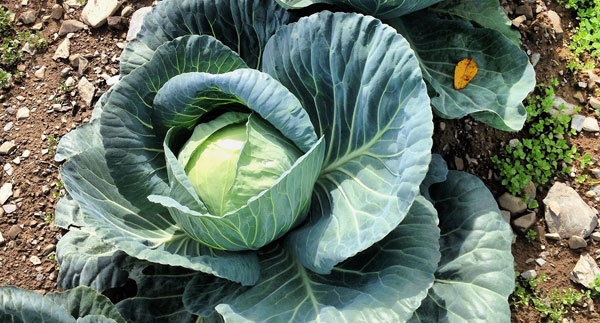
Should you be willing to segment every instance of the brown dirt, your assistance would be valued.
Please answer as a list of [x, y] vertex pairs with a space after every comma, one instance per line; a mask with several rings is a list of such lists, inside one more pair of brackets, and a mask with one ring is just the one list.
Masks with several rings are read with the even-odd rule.
[[[43, 23], [42, 33], [49, 43], [48, 48], [31, 56], [27, 54], [18, 68], [23, 71], [23, 78], [6, 93], [0, 92], [0, 142], [13, 141], [18, 148], [8, 156], [0, 156], [0, 165], [11, 164], [14, 172], [11, 176], [2, 170], [1, 183], [12, 182], [15, 194], [6, 204], [17, 205], [16, 212], [8, 214], [0, 207], [0, 231], [6, 241], [0, 248], [0, 266], [4, 274], [0, 275], [0, 285], [12, 285], [44, 293], [57, 291], [56, 279], [58, 268], [50, 253], [64, 232], [45, 220], [46, 216], [54, 214], [54, 206], [64, 191], [55, 185], [59, 180], [59, 166], [53, 159], [57, 140], [66, 133], [89, 120], [91, 108], [85, 106], [75, 91], [64, 93], [59, 86], [71, 75], [77, 82], [80, 78], [76, 68], [62, 77], [60, 71], [70, 66], [68, 60], [53, 61], [52, 57], [63, 37], [54, 38], [60, 27], [60, 21], [49, 19]], [[76, 33], [71, 40], [71, 54], [81, 54], [89, 59], [89, 66], [83, 75], [97, 87], [96, 99], [108, 88], [100, 74], [106, 73], [112, 76], [118, 74], [118, 59], [121, 51], [116, 43], [125, 43], [125, 31], [110, 30], [106, 25], [100, 28]], [[42, 16], [48, 16], [55, 0], [29, 1], [28, 8], [22, 8], [19, 0], [12, 0], [1, 3], [18, 16], [27, 9], [38, 10], [36, 23], [42, 22]], [[76, 108], [66, 112], [53, 111], [52, 105], [60, 101], [66, 107], [72, 101], [77, 101]], [[22, 107], [30, 108], [30, 118], [16, 121], [16, 110]], [[33, 73], [43, 66], [47, 66], [44, 80], [38, 80]], [[73, 12], [65, 14], [64, 19], [80, 19], [81, 8]], [[151, 4], [150, 0], [131, 2], [136, 9]], [[29, 260], [34, 255], [41, 260], [41, 265], [35, 265]], [[15, 239], [11, 239], [10, 230], [21, 231]], [[26, 149], [32, 153], [28, 158], [20, 157]], [[2, 130], [11, 121], [14, 125], [10, 131]], [[16, 29], [20, 31], [29, 28], [18, 23]], [[49, 100], [52, 95], [56, 96], [56, 100]], [[20, 163], [15, 162], [15, 158], [20, 158]], [[18, 100], [19, 96], [24, 97], [23, 101]], [[126, 2], [122, 7], [131, 4]]]

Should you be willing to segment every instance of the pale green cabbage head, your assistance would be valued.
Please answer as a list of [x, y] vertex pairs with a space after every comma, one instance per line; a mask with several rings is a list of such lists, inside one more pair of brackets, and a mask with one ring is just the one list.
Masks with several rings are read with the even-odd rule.
[[289, 170], [302, 153], [297, 147], [266, 121], [256, 115], [234, 112], [228, 112], [207, 123], [202, 123], [196, 126], [192, 135], [184, 145], [178, 156], [178, 161], [185, 170], [194, 189], [211, 214], [222, 216], [243, 206], [252, 197], [270, 188], [277, 179], [285, 172]]

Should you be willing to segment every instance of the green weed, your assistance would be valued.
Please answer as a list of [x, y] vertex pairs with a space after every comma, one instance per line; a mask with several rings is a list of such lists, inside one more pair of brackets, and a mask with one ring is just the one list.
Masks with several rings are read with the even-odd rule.
[[[539, 277], [530, 279], [523, 279], [516, 274], [515, 289], [511, 298], [511, 305], [515, 308], [532, 306], [538, 312], [542, 313], [552, 321], [558, 323], [562, 321], [563, 316], [569, 313], [568, 309], [576, 303], [584, 299], [591, 299], [591, 295], [590, 291], [582, 292], [569, 288], [560, 292], [556, 288], [547, 296], [537, 288], [540, 282], [547, 281], [546, 275], [540, 275]], [[600, 278], [597, 282], [600, 283]]]
[[537, 234], [537, 232], [535, 230], [531, 229], [526, 233], [525, 238], [531, 243], [533, 243], [535, 241]]
[[[575, 146], [570, 146], [565, 137], [575, 134], [575, 130], [570, 128], [571, 117], [565, 113], [560, 113], [566, 109], [562, 104], [559, 108], [559, 113], [551, 114], [550, 109], [554, 104], [553, 98], [555, 94], [553, 86], [557, 85], [558, 81], [554, 79], [552, 85], [546, 86], [542, 84], [537, 85], [543, 93], [529, 98], [529, 103], [526, 108], [528, 115], [524, 130], [527, 134], [527, 138], [523, 138], [520, 142], [516, 142], [513, 146], [507, 146], [504, 153], [492, 157], [493, 166], [500, 172], [502, 183], [513, 195], [523, 196], [523, 190], [531, 181], [537, 186], [546, 184], [554, 176], [561, 172], [568, 173], [569, 169], [565, 165], [572, 164], [575, 159], [579, 157]], [[591, 158], [585, 157], [579, 160], [587, 165]]]
[[[565, 2], [559, 0], [566, 8], [573, 9], [576, 13], [579, 24], [576, 28], [576, 31], [570, 39], [569, 48], [572, 55], [567, 67], [573, 71], [581, 71], [589, 69], [593, 69], [595, 65], [594, 60], [600, 59], [600, 0], [569, 0]], [[589, 55], [593, 60], [585, 61], [585, 55]]]

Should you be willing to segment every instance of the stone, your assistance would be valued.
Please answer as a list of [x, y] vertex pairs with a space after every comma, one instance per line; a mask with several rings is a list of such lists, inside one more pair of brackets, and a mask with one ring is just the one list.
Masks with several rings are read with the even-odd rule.
[[545, 260], [542, 258], [536, 258], [535, 261], [540, 267], [546, 264], [546, 260]]
[[16, 145], [8, 140], [0, 145], [0, 155], [8, 155], [12, 153], [16, 148]]
[[521, 24], [527, 20], [527, 19], [525, 15], [522, 15], [517, 17], [512, 20], [512, 25], [518, 28]]
[[5, 240], [1, 232], [0, 233], [0, 246], [3, 246], [5, 242]]
[[580, 81], [579, 83], [578, 81], [578, 86], [583, 89], [587, 88], [588, 85], [587, 82]]
[[600, 232], [593, 232], [590, 236], [592, 240], [596, 241], [600, 241]]
[[60, 37], [68, 34], [77, 32], [85, 28], [86, 26], [85, 24], [77, 20], [75, 20], [69, 19], [71, 20], [66, 20], [62, 22], [61, 26], [58, 33]]
[[574, 189], [564, 183], [556, 182], [549, 191], [543, 202], [545, 206], [545, 218], [549, 233], [558, 233], [563, 238], [567, 238], [574, 235], [584, 238], [588, 237], [598, 224], [597, 211], [589, 207]]
[[582, 127], [583, 130], [589, 132], [598, 132], [600, 131], [600, 127], [597, 120], [594, 118], [590, 117], [586, 117], [583, 122]]
[[600, 179], [600, 168], [593, 168], [595, 169], [591, 169], [591, 172], [594, 178], [599, 179]]
[[67, 38], [65, 38], [58, 47], [53, 57], [52, 56], [53, 60], [63, 59], [67, 59], [70, 55], [70, 40]]
[[46, 256], [53, 252], [56, 248], [57, 247], [53, 244], [50, 244], [44, 247], [42, 252], [44, 256]]
[[541, 57], [541, 54], [537, 53], [533, 53], [530, 60], [532, 65], [535, 67], [539, 62]]
[[40, 259], [38, 258], [40, 257], [35, 256], [31, 256], [29, 260], [30, 260], [31, 263], [35, 266], [40, 265], [42, 263]]
[[65, 86], [69, 88], [73, 87], [75, 84], [75, 79], [72, 77], [68, 77], [66, 81], [65, 82]]
[[560, 113], [560, 114], [571, 115], [575, 112], [576, 105], [573, 104], [568, 102], [562, 98], [560, 97], [554, 96], [553, 98], [552, 96], [553, 102], [552, 108], [551, 106], [550, 108], [550, 112], [552, 115], [556, 115]]
[[137, 35], [141, 29], [143, 21], [145, 15], [152, 10], [152, 7], [144, 7], [135, 11], [130, 21], [129, 28], [126, 38], [127, 41], [130, 41], [134, 39]]
[[27, 158], [31, 155], [31, 151], [29, 150], [24, 150], [21, 156], [21, 157], [26, 158]]
[[37, 13], [36, 12], [35, 10], [28, 10], [24, 12], [23, 12], [19, 18], [20, 21], [24, 23], [23, 24], [27, 25], [32, 24], [35, 22]]
[[584, 239], [579, 236], [573, 235], [568, 240], [568, 244], [570, 249], [579, 249], [587, 247], [587, 243]]
[[584, 193], [584, 194], [586, 197], [591, 198], [595, 197], [597, 195], [595, 191], [593, 190], [589, 190]]
[[74, 67], [78, 67], [79, 65], [79, 61], [81, 57], [81, 55], [79, 54], [73, 54], [69, 56], [69, 61], [70, 65]]
[[89, 61], [85, 58], [84, 57], [80, 57], [79, 59], [78, 68], [78, 73], [81, 75], [83, 75], [87, 69], [89, 65]]
[[523, 199], [506, 192], [498, 198], [498, 203], [501, 208], [510, 211], [512, 215], [522, 214], [527, 208], [527, 205]]
[[578, 132], [582, 131], [584, 122], [585, 122], [586, 117], [579, 115], [574, 115], [571, 121], [571, 128], [576, 130]]
[[591, 284], [596, 279], [596, 275], [600, 274], [600, 269], [594, 259], [588, 254], [582, 254], [576, 264], [571, 273], [570, 278], [573, 282], [583, 285], [587, 288], [591, 288]]
[[6, 173], [10, 176], [14, 173], [14, 170], [11, 164], [10, 163], [6, 163], [3, 168]]
[[550, 21], [550, 22], [555, 33], [560, 36], [562, 35], [564, 31], [563, 30], [560, 17], [556, 12], [552, 10], [548, 10], [547, 12], [547, 16]]
[[9, 240], [15, 240], [21, 232], [21, 229], [19, 225], [12, 225], [9, 229], [7, 233], [7, 238], [8, 236]]
[[87, 107], [91, 107], [95, 92], [95, 88], [93, 84], [86, 79], [88, 78], [82, 77], [79, 82], [77, 86], [79, 93], [80, 98], [85, 102], [86, 106]]
[[560, 241], [561, 239], [560, 235], [557, 233], [547, 233], [544, 235], [547, 240], [549, 240]]
[[572, 96], [581, 104], [583, 104], [587, 101], [586, 100], [582, 91], [576, 91], [576, 93]]
[[127, 19], [123, 17], [119, 16], [112, 16], [114, 17], [109, 17], [108, 16], [107, 21], [109, 28], [111, 28], [117, 30], [124, 30], [126, 26], [127, 22]]
[[12, 183], [4, 183], [0, 188], [0, 205], [3, 205], [13, 194], [12, 188], [13, 189]]
[[21, 120], [29, 118], [30, 114], [30, 110], [28, 108], [22, 107], [23, 108], [19, 108], [16, 115], [17, 120]]
[[3, 130], [6, 132], [10, 131], [13, 127], [14, 125], [15, 124], [11, 121], [9, 122], [4, 126]]
[[533, 12], [531, 6], [528, 4], [523, 4], [525, 5], [518, 6], [515, 10], [515, 14], [518, 15], [522, 15], [526, 16], [527, 19], [532, 19], [533, 17]]
[[47, 68], [46, 66], [45, 66], [35, 71], [34, 76], [38, 79], [43, 80], [45, 76], [45, 72]]
[[537, 219], [535, 212], [531, 212], [518, 218], [513, 221], [513, 225], [517, 228], [516, 229], [522, 233], [526, 233], [535, 223]]
[[76, 9], [81, 7], [83, 2], [80, 0], [65, 0], [63, 4], [67, 6], [67, 8], [72, 8]]
[[596, 75], [592, 70], [588, 70], [589, 81], [598, 84], [600, 84], [600, 76]]
[[510, 223], [511, 217], [511, 215], [509, 211], [501, 210], [501, 212], [502, 216], [507, 223]]
[[62, 5], [56, 4], [52, 7], [51, 11], [50, 18], [55, 20], [59, 20], [63, 17], [64, 11], [63, 7], [61, 6]]
[[520, 274], [520, 276], [524, 279], [533, 279], [537, 277], [537, 272], [535, 270], [531, 269], [532, 270], [528, 270]]
[[589, 101], [590, 105], [595, 109], [600, 109], [600, 99], [599, 99], [596, 97], [591, 97]]
[[106, 22], [108, 17], [112, 16], [120, 7], [120, 2], [117, 0], [88, 0], [81, 14], [82, 21], [94, 28], [97, 28], [101, 26]]
[[454, 159], [455, 165], [457, 170], [461, 171], [464, 170], [464, 162], [462, 158], [458, 157], [455, 156]]
[[16, 205], [12, 204], [7, 204], [2, 206], [3, 210], [8, 214], [14, 213], [16, 210]]
[[133, 6], [127, 5], [129, 6], [126, 6], [122, 9], [121, 14], [122, 17], [128, 17], [133, 14], [135, 10]]

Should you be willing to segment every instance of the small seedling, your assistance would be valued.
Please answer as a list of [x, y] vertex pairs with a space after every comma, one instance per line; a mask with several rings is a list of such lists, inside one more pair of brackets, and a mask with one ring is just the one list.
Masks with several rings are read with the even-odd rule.
[[[538, 284], [543, 281], [547, 281], [547, 277], [543, 274], [536, 278], [526, 279], [519, 277], [517, 272], [515, 284], [515, 289], [511, 298], [511, 305], [515, 308], [533, 306], [534, 309], [550, 319], [550, 321], [558, 323], [562, 322], [563, 316], [569, 313], [568, 309], [576, 303], [585, 298], [589, 299], [590, 291], [580, 292], [571, 288], [559, 292], [556, 288], [548, 295], [543, 294], [538, 288]], [[600, 277], [598, 281], [600, 284]]]
[[49, 223], [53, 221], [54, 219], [53, 215], [49, 214], [44, 218], [45, 223]]
[[531, 229], [529, 230], [528, 230], [525, 236], [526, 239], [531, 243], [533, 243], [535, 241], [537, 234], [537, 232], [535, 230]]
[[[529, 99], [529, 104], [526, 108], [528, 113], [527, 119], [524, 129], [530, 136], [508, 146], [503, 154], [491, 157], [494, 166], [500, 173], [502, 183], [513, 195], [523, 196], [523, 190], [532, 182], [537, 186], [542, 186], [548, 183], [551, 178], [561, 172], [568, 173], [568, 167], [563, 167], [563, 164], [572, 164], [573, 160], [578, 158], [576, 147], [568, 145], [565, 137], [575, 134], [575, 130], [570, 128], [571, 117], [566, 113], [561, 113], [567, 108], [562, 105], [558, 108], [558, 113], [551, 113], [551, 109], [554, 105], [554, 88], [558, 83], [557, 79], [552, 79], [552, 85], [547, 86], [543, 84], [537, 85], [543, 93]], [[588, 160], [585, 156], [580, 160], [587, 164]]]

